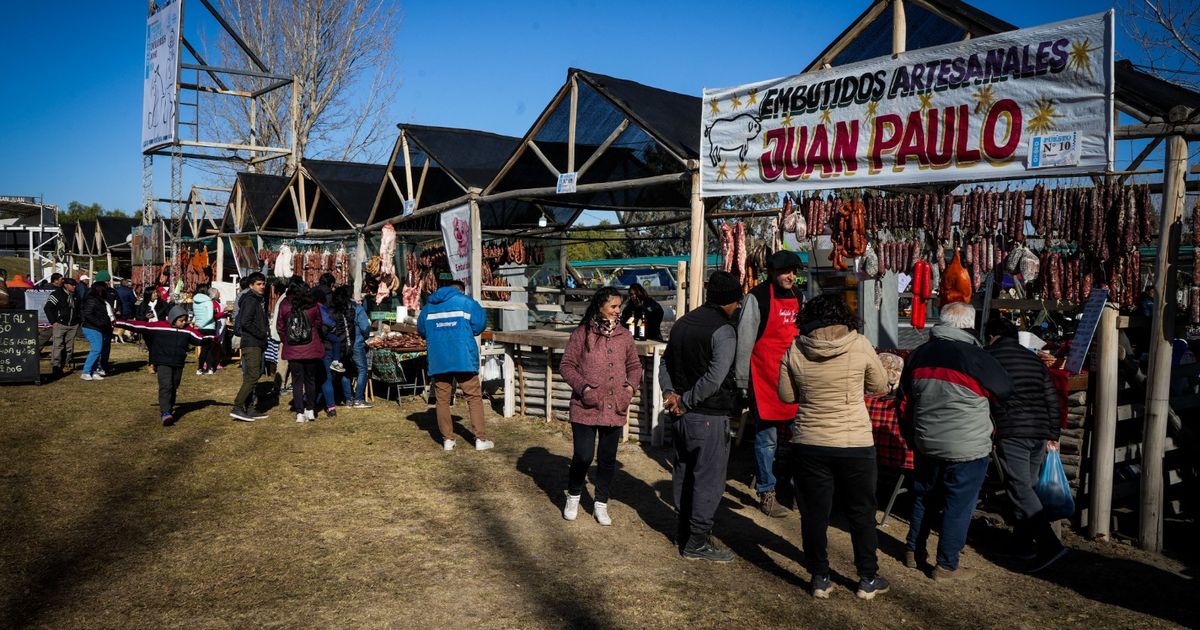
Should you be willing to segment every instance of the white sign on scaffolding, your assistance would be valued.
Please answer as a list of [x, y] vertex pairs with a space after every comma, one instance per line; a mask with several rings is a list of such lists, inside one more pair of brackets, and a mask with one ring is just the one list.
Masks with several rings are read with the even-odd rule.
[[179, 35], [182, 0], [166, 0], [156, 5], [156, 10], [148, 16], [147, 22], [142, 121], [142, 152], [146, 153], [176, 142], [177, 84], [179, 58]]
[[1102, 171], [1111, 168], [1113, 133], [1113, 11], [934, 47], [788, 77], [727, 88], [704, 90], [701, 138], [701, 185], [703, 197], [849, 187], [868, 187], [949, 181], [975, 181]]

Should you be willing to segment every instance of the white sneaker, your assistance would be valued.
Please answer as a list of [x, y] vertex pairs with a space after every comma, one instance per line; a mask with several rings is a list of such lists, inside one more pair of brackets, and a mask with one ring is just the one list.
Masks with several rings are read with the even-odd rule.
[[87, 373], [84, 373], [80, 375], [80, 379], [85, 381], [89, 381], [93, 380], [93, 376], [92, 375]]
[[304, 413], [297, 413], [296, 416], [296, 422], [299, 423], [304, 423], [308, 421], [308, 420]]
[[97, 369], [97, 374], [102, 377], [108, 376], [107, 375], [106, 371], [102, 369]]
[[455, 440], [451, 439], [443, 439], [443, 451], [450, 451], [454, 450], [456, 444]]
[[594, 517], [599, 524], [603, 526], [608, 526], [612, 525], [612, 521], [608, 513], [607, 504], [600, 502], [594, 502]]
[[307, 421], [311, 421], [315, 420], [315, 411], [306, 409], [304, 412], [304, 415]]
[[205, 373], [205, 371], [200, 369], [197, 369], [195, 374], [198, 376], [204, 375]]
[[91, 375], [91, 379], [89, 380], [97, 381], [104, 380], [105, 377], [99, 373], [95, 373]]
[[341, 361], [333, 361], [330, 365], [330, 370], [336, 372], [345, 372], [345, 368]]
[[563, 511], [563, 516], [565, 520], [572, 521], [576, 521], [581, 495], [570, 495], [569, 492], [566, 496], [566, 502]]
[[476, 450], [486, 450], [494, 448], [494, 442], [488, 440], [476, 439], [475, 446]]

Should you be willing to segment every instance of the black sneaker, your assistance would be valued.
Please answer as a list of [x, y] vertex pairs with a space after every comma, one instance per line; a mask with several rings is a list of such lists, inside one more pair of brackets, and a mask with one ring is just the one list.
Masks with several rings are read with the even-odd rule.
[[264, 411], [258, 411], [250, 409], [246, 409], [246, 412], [250, 415], [256, 420], [264, 420], [269, 418], [269, 414]]
[[729, 549], [718, 547], [711, 537], [706, 535], [702, 536], [692, 535], [681, 554], [685, 559], [694, 560], [706, 560], [721, 563], [731, 562], [735, 556]]
[[257, 419], [253, 415], [244, 409], [235, 407], [230, 413], [230, 417], [236, 420], [247, 422], [253, 422]]
[[174, 416], [170, 413], [163, 413], [162, 416], [162, 425], [165, 427], [169, 427], [175, 425], [175, 420]]
[[337, 412], [335, 407], [329, 407], [326, 411], [327, 417], [331, 418], [335, 418], [337, 416]]
[[1058, 547], [1057, 549], [1040, 554], [1033, 560], [1027, 572], [1032, 574], [1045, 569], [1066, 555], [1069, 550], [1065, 547]]
[[872, 578], [860, 578], [857, 590], [857, 596], [862, 599], [867, 600], [873, 599], [876, 595], [888, 592], [890, 585], [886, 579], [878, 575]]
[[829, 575], [815, 575], [812, 577], [811, 592], [814, 598], [823, 599], [828, 599], [833, 589], [833, 584]]

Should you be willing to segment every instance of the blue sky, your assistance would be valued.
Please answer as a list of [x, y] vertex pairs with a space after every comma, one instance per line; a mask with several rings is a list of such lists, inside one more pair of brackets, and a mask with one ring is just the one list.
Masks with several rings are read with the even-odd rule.
[[[472, 128], [522, 136], [564, 80], [568, 67], [578, 67], [698, 96], [702, 88], [732, 85], [797, 73], [869, 4], [866, 0], [843, 2], [785, 2], [768, 0], [752, 3], [697, 1], [684, 3], [580, 0], [557, 2], [447, 2], [429, 0], [401, 4], [403, 15], [395, 46], [402, 85], [390, 110], [395, 121]], [[0, 45], [0, 161], [0, 195], [44, 195], [47, 202], [64, 207], [73, 200], [132, 211], [141, 204], [140, 126], [146, 2], [9, 3]], [[1016, 0], [1007, 3], [977, 2], [977, 6], [1021, 27], [1107, 10], [1111, 2]], [[168, 196], [166, 170], [157, 173], [157, 195]], [[1119, 29], [1117, 51], [1134, 53]], [[189, 169], [187, 185], [201, 182]], [[193, 0], [189, 14], [202, 8]]]

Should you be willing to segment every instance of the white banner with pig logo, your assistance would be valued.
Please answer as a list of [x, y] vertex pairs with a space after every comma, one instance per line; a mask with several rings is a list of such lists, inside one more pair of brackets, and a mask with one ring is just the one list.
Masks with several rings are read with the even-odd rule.
[[463, 205], [446, 211], [441, 214], [440, 221], [449, 267], [453, 278], [469, 284], [470, 275], [471, 244], [470, 223], [470, 210], [469, 205]]
[[1100, 14], [951, 44], [804, 74], [730, 88], [704, 90], [701, 147], [702, 195], [706, 197], [783, 191], [1049, 176], [1111, 169], [1113, 130], [1113, 12]]

